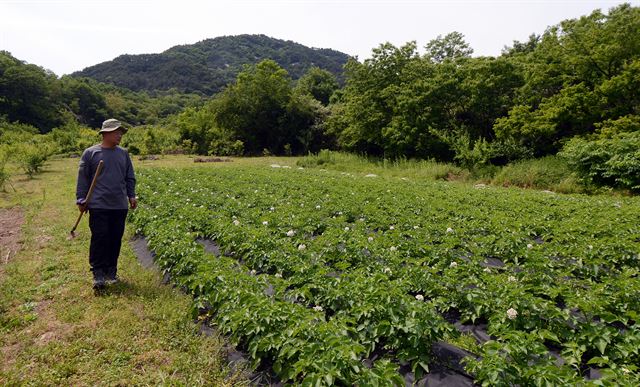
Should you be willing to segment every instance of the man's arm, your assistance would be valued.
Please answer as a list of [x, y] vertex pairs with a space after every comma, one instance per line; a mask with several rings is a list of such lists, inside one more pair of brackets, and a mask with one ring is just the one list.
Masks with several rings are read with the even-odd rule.
[[81, 211], [84, 211], [86, 208], [85, 199], [88, 192], [90, 186], [91, 176], [91, 168], [89, 160], [89, 152], [86, 151], [82, 154], [79, 165], [77, 182], [76, 191], [76, 203]]

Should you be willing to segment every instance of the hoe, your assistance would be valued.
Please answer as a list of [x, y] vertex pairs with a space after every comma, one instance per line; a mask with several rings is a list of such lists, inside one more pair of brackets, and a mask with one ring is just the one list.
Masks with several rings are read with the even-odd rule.
[[[88, 205], [95, 187], [97, 179], [101, 172], [103, 167], [103, 161], [101, 160], [98, 165], [95, 174], [93, 178], [84, 203]], [[67, 238], [69, 240], [75, 239], [76, 235], [75, 231], [86, 209], [83, 211], [81, 211], [76, 222]]]

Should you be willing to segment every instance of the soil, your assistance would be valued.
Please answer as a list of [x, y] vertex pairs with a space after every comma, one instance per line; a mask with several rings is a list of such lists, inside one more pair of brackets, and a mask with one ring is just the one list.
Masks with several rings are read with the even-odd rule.
[[24, 222], [24, 214], [22, 209], [18, 207], [6, 209], [0, 209], [0, 271], [2, 270], [2, 266], [9, 262], [9, 261], [19, 250], [21, 246], [21, 227]]

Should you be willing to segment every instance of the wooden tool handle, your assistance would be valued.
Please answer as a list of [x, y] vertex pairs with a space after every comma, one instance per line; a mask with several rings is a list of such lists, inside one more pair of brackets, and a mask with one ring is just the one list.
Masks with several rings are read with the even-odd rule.
[[97, 180], [97, 179], [101, 172], [104, 164], [103, 160], [100, 160], [96, 170], [96, 172], [93, 178], [88, 192], [84, 203], [88, 205], [90, 199], [94, 190]]
[[[95, 187], [97, 180], [97, 179], [101, 172], [103, 167], [103, 160], [100, 160], [100, 161], [96, 170], [96, 172], [92, 180], [89, 190], [85, 199], [84, 204], [88, 205], [90, 199]], [[80, 212], [80, 213], [71, 231], [72, 236], [80, 221], [84, 212], [86, 212], [86, 206], [84, 211]]]

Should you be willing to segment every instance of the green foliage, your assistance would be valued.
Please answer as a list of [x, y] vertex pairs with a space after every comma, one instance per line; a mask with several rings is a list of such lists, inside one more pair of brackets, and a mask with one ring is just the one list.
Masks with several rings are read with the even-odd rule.
[[[570, 195], [445, 183], [365, 174], [354, 168], [342, 172], [277, 165], [245, 167], [147, 170], [140, 174], [139, 194], [143, 204], [133, 215], [135, 231], [146, 236], [158, 262], [175, 282], [194, 296], [194, 312], [226, 334], [258, 364], [270, 364], [285, 384], [359, 385], [399, 383], [398, 363], [409, 365], [418, 379], [434, 362], [430, 346], [436, 341], [461, 341], [453, 325], [442, 318], [442, 314], [457, 315], [460, 323], [485, 323], [492, 340], [473, 346], [480, 358], [467, 360], [467, 368], [481, 385], [573, 385], [583, 383], [585, 370], [595, 365], [602, 370], [604, 385], [619, 380], [630, 385], [637, 385], [640, 354], [638, 258], [637, 241], [640, 208], [637, 198]], [[357, 156], [322, 152], [322, 165], [336, 168], [348, 158], [356, 168]], [[215, 258], [205, 252], [197, 238], [215, 239], [222, 253]], [[393, 162], [382, 160], [381, 164], [393, 169]], [[549, 353], [552, 348], [562, 361]]]
[[233, 141], [229, 139], [213, 139], [210, 144], [208, 153], [212, 155], [225, 156], [242, 156], [244, 153], [244, 145], [242, 141], [238, 140]]
[[588, 135], [622, 117], [637, 115], [638, 95], [640, 88], [640, 47], [638, 35], [640, 24], [640, 9], [624, 3], [605, 14], [598, 10], [587, 16], [563, 22], [550, 28], [542, 36], [532, 35], [526, 43], [516, 42], [498, 58], [470, 58], [471, 49], [458, 32], [429, 41], [424, 57], [418, 57], [414, 42], [398, 48], [387, 43], [373, 50], [372, 58], [360, 63], [351, 60], [346, 67], [347, 82], [328, 121], [327, 130], [336, 135], [341, 149], [385, 157], [434, 158], [441, 161], [455, 161], [466, 167], [477, 167], [491, 163], [501, 165], [515, 160], [556, 154], [570, 137]]
[[596, 133], [599, 138], [611, 138], [620, 133], [633, 132], [640, 132], [640, 115], [627, 115], [614, 120], [607, 120], [596, 124]]
[[310, 95], [317, 100], [321, 102], [325, 106], [329, 104], [330, 99], [333, 94], [339, 87], [336, 77], [330, 72], [317, 67], [312, 67], [296, 82], [296, 91]]
[[[212, 140], [232, 143], [237, 140], [242, 142], [244, 150], [247, 154], [256, 155], [266, 150], [271, 154], [284, 154], [286, 145], [289, 153], [299, 154], [323, 145], [325, 141], [322, 121], [329, 111], [312, 97], [292, 89], [291, 80], [286, 71], [277, 65], [274, 61], [266, 60], [253, 67], [248, 67], [238, 75], [237, 81], [222, 92], [211, 102], [208, 114], [202, 110], [192, 113], [207, 115], [200, 118], [199, 133], [213, 133]], [[194, 142], [201, 143], [202, 134]], [[211, 141], [203, 143], [209, 146]]]
[[41, 172], [42, 168], [50, 156], [51, 148], [50, 144], [41, 143], [30, 143], [16, 144], [11, 147], [12, 157], [30, 178]]
[[617, 188], [629, 189], [633, 191], [640, 191], [640, 131], [618, 133], [608, 138], [593, 141], [589, 141], [579, 138], [575, 138], [568, 142], [560, 154], [567, 159], [569, 163], [586, 183]]
[[180, 135], [178, 131], [160, 126], [155, 126], [149, 125], [147, 126], [140, 126], [134, 127], [128, 130], [125, 136], [123, 136], [121, 145], [126, 148], [131, 154], [138, 155], [146, 155], [163, 154], [172, 152], [178, 150], [180, 141]]
[[425, 47], [425, 58], [435, 63], [441, 63], [448, 60], [454, 60], [462, 58], [469, 58], [474, 51], [464, 39], [464, 35], [456, 31], [455, 31], [448, 34], [443, 37], [439, 35], [436, 39], [431, 40]]
[[60, 102], [55, 100], [54, 89], [57, 80], [55, 75], [38, 66], [24, 63], [15, 58], [5, 51], [0, 51], [0, 117], [5, 116], [7, 121], [14, 122], [20, 122], [34, 126], [44, 133], [51, 123], [57, 124], [61, 123], [57, 117]]
[[80, 154], [85, 149], [97, 143], [101, 142], [101, 138], [97, 131], [85, 127], [73, 122], [71, 122], [61, 127], [55, 128], [50, 132], [46, 134], [46, 138], [55, 144], [55, 148], [54, 153], [61, 154]]
[[323, 149], [316, 154], [310, 154], [300, 159], [296, 163], [297, 165], [303, 167], [320, 167], [326, 165], [331, 165], [336, 163], [337, 153], [331, 151], [327, 149]]
[[136, 91], [154, 91], [175, 89], [183, 93], [197, 93], [207, 95], [212, 95], [222, 91], [225, 86], [233, 82], [244, 66], [253, 66], [262, 61], [272, 59], [295, 79], [299, 79], [313, 67], [319, 67], [339, 77], [342, 72], [342, 66], [348, 60], [348, 55], [334, 50], [310, 48], [297, 43], [271, 38], [264, 35], [239, 35], [207, 39], [194, 44], [173, 47], [160, 54], [122, 55], [113, 60], [89, 67], [72, 75], [87, 77]]
[[9, 157], [7, 147], [8, 146], [0, 144], [0, 190], [4, 192], [6, 189], [6, 185], [10, 183], [10, 175], [6, 167]]
[[491, 183], [495, 185], [505, 186], [515, 186], [524, 188], [545, 189], [563, 193], [574, 193], [581, 192], [582, 188], [579, 184], [567, 162], [562, 158], [555, 156], [547, 156], [539, 159], [524, 160], [512, 163], [502, 167], [492, 180]]

